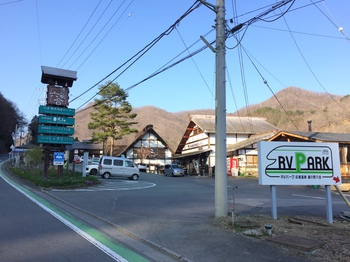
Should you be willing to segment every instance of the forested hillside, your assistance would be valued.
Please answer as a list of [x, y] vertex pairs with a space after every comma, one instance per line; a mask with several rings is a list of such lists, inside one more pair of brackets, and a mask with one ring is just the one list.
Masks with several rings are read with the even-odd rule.
[[[138, 108], [134, 108], [132, 112], [137, 114], [135, 121], [139, 123], [134, 126], [140, 131], [148, 125], [153, 125], [154, 130], [164, 139], [173, 150], [176, 150], [179, 142], [189, 122], [189, 114], [214, 114], [213, 110], [203, 110], [183, 111], [175, 113], [171, 113], [159, 108], [151, 106], [146, 106]], [[75, 135], [80, 141], [84, 140], [88, 140], [91, 138], [92, 130], [87, 129], [87, 124], [91, 121], [90, 117], [90, 113], [93, 110], [90, 103], [86, 108], [76, 112], [76, 116]], [[135, 134], [131, 134], [123, 139], [115, 142], [118, 145], [129, 145], [135, 138]]]
[[350, 132], [350, 95], [338, 96], [326, 93], [320, 93], [308, 91], [294, 87], [290, 87], [278, 92], [278, 93], [262, 103], [253, 105], [247, 108], [244, 108], [235, 113], [235, 115], [244, 116], [254, 116], [265, 117], [267, 121], [283, 130], [306, 131], [308, 130], [307, 120], [312, 120], [312, 131], [345, 133]]
[[[264, 117], [267, 121], [283, 130], [296, 131], [308, 131], [308, 126], [307, 121], [311, 119], [313, 131], [350, 133], [350, 95], [338, 96], [325, 93], [310, 92], [297, 87], [289, 87], [277, 93], [267, 100], [259, 104], [252, 105], [247, 108], [243, 108], [232, 115], [241, 116]], [[136, 120], [138, 123], [135, 128], [141, 130], [148, 125], [152, 124], [155, 130], [168, 144], [174, 151], [177, 147], [179, 142], [189, 122], [189, 114], [216, 114], [212, 109], [202, 109], [172, 113], [156, 107], [150, 106], [146, 106], [138, 108], [134, 108], [133, 112], [137, 114]], [[87, 125], [90, 121], [90, 113], [92, 109], [90, 104], [84, 109], [77, 111], [76, 116], [75, 136], [81, 141], [86, 139], [90, 139], [92, 131], [87, 128]], [[134, 134], [116, 142], [120, 145], [128, 145], [134, 140], [135, 136]]]

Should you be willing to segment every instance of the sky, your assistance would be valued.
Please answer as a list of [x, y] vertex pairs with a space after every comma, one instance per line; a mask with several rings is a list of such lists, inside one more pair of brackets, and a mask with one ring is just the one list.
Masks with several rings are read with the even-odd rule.
[[[41, 83], [41, 66], [46, 66], [76, 71], [78, 78], [70, 89], [70, 108], [81, 109], [98, 97], [98, 86], [112, 80], [128, 92], [128, 100], [134, 108], [151, 105], [172, 112], [177, 112], [198, 109], [215, 109], [215, 54], [208, 48], [187, 59], [182, 59], [206, 46], [200, 36], [212, 43], [215, 39], [215, 12], [208, 6], [202, 4], [187, 15], [176, 26], [170, 27], [195, 4], [195, 0], [172, 1], [168, 0], [89, 0], [0, 0], [0, 92], [8, 100], [12, 101], [29, 122], [38, 112], [39, 105], [45, 104], [46, 84]], [[234, 36], [228, 37], [226, 41], [226, 107], [229, 114], [245, 106], [263, 102], [282, 89], [293, 86], [312, 91], [340, 95], [350, 94], [350, 75], [349, 71], [350, 45], [350, 0], [295, 0], [257, 19], [262, 14], [276, 4], [277, 0], [225, 0], [227, 28], [231, 29], [238, 23], [244, 23], [243, 28]], [[147, 46], [151, 47], [143, 55], [126, 63]], [[146, 80], [156, 72], [171, 65], [170, 68]], [[211, 6], [217, 5], [215, 0], [207, 0]]]

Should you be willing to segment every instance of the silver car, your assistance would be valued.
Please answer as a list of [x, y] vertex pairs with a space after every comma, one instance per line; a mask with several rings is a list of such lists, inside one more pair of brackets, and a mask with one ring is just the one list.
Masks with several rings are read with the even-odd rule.
[[184, 171], [182, 167], [181, 167], [177, 164], [167, 164], [166, 166], [165, 164], [164, 171], [164, 175], [166, 176], [170, 175], [168, 176], [184, 176]]

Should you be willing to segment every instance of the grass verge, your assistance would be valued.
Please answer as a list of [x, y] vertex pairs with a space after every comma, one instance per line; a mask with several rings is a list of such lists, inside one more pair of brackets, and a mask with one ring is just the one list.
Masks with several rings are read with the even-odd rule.
[[81, 172], [73, 172], [69, 170], [64, 169], [60, 178], [58, 178], [58, 170], [53, 168], [49, 168], [48, 176], [46, 179], [43, 175], [43, 169], [32, 169], [24, 168], [18, 167], [20, 168], [9, 166], [8, 170], [22, 179], [26, 180], [31, 182], [37, 186], [44, 188], [58, 188], [62, 189], [67, 188], [78, 188], [90, 186], [100, 183], [99, 182], [98, 178], [88, 175], [85, 177], [83, 177]]

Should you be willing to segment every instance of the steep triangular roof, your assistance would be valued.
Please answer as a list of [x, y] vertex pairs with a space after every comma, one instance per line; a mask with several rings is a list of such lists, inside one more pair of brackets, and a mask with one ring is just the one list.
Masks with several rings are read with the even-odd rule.
[[158, 133], [153, 129], [153, 125], [147, 125], [143, 130], [136, 134], [135, 137], [134, 141], [121, 152], [121, 154], [125, 153], [127, 151], [135, 145], [147, 132], [151, 133], [166, 147], [170, 150], [172, 154], [174, 153], [173, 149], [166, 143], [164, 139], [160, 137]]

